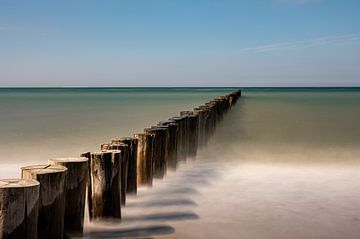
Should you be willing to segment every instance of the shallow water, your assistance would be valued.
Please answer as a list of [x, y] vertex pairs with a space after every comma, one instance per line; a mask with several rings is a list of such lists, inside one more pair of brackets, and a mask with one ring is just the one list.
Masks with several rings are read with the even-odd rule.
[[65, 88], [53, 89], [44, 88], [24, 89], [2, 89], [0, 92], [0, 178], [18, 176], [20, 166], [47, 161], [50, 158], [76, 156], [85, 151], [94, 151], [99, 149], [99, 145], [108, 141], [112, 138], [124, 136], [130, 136], [137, 132], [142, 132], [144, 128], [148, 127], [177, 114], [182, 110], [189, 110], [215, 97], [234, 91], [230, 88], [167, 88], [75, 88], [69, 89]]
[[[169, 172], [164, 180], [156, 180], [152, 188], [141, 188], [137, 197], [130, 197], [127, 206], [123, 211], [123, 222], [89, 223], [87, 219], [84, 238], [246, 238], [303, 239], [307, 238], [326, 239], [360, 238], [360, 152], [359, 148], [360, 136], [360, 90], [353, 89], [244, 89], [242, 98], [218, 127], [216, 133], [206, 148], [199, 153], [197, 158], [181, 165], [176, 172]], [[157, 94], [165, 94], [167, 100], [150, 97], [138, 103], [140, 108], [148, 113], [157, 110], [156, 114], [148, 114], [138, 121], [120, 118], [118, 127], [126, 134], [131, 133], [125, 129], [138, 129], [176, 113], [180, 110], [191, 108], [214, 96], [223, 94], [215, 90], [210, 92], [177, 93], [178, 97], [172, 98], [174, 92], [163, 92]], [[105, 139], [115, 136], [112, 127], [107, 127], [110, 122], [117, 122], [101, 116], [106, 113], [105, 107], [111, 100], [104, 100], [102, 106], [97, 109], [104, 113], [96, 119], [91, 112], [81, 119], [77, 126], [67, 131], [70, 136], [65, 140], [57, 139], [71, 149], [77, 150], [82, 147], [72, 147], [74, 142], [82, 142], [84, 149], [98, 146], [102, 139], [97, 137], [100, 131]], [[89, 133], [86, 129], [94, 127], [97, 121], [107, 122]], [[0, 162], [4, 169], [6, 160], [2, 158]], [[163, 103], [162, 107], [155, 107], [159, 102]], [[90, 145], [95, 138], [99, 141]], [[142, 108], [145, 100], [148, 105]], [[88, 136], [80, 139], [83, 133]], [[32, 144], [38, 144], [35, 138]], [[7, 147], [10, 152], [15, 149]]]

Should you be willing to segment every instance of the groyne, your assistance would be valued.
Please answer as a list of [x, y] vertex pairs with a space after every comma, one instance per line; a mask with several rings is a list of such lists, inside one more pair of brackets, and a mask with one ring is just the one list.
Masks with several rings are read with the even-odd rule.
[[199, 149], [206, 147], [218, 124], [241, 96], [241, 91], [239, 90], [227, 95], [216, 98], [190, 111], [182, 111], [179, 115], [159, 122], [130, 137], [123, 137], [112, 139], [102, 144], [98, 152], [83, 152], [79, 157], [50, 159], [47, 164], [31, 165], [21, 168], [21, 179], [0, 179], [0, 239], [19, 238], [25, 239], [62, 238], [71, 235], [80, 236], [83, 231], [85, 200], [87, 198], [90, 220], [101, 220], [109, 218], [121, 220], [121, 212], [126, 206], [126, 196], [130, 194], [136, 195], [138, 186], [151, 186], [154, 178], [165, 178], [167, 170], [176, 170], [180, 162], [195, 158]]

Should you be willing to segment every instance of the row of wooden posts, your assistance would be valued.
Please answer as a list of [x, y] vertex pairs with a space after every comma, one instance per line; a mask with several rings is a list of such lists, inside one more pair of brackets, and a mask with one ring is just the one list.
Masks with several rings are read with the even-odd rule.
[[191, 111], [182, 111], [180, 115], [160, 122], [155, 126], [145, 129], [143, 133], [136, 133], [133, 137], [117, 138], [106, 144], [102, 144], [99, 152], [86, 152], [75, 158], [58, 158], [49, 160], [48, 164], [42, 165], [34, 165], [21, 168], [21, 179], [0, 180], [0, 239], [16, 238], [23, 239], [61, 239], [71, 235], [81, 235], [83, 231], [86, 191], [90, 220], [109, 218], [121, 219], [121, 209], [126, 203], [126, 194], [137, 194], [137, 186], [152, 185], [153, 178], [164, 178], [167, 169], [176, 169], [179, 162], [196, 156], [198, 149], [206, 146], [218, 123], [241, 95], [241, 90], [215, 99]]

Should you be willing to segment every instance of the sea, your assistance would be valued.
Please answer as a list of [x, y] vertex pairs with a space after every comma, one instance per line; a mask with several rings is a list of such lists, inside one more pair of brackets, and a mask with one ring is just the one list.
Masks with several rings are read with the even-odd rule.
[[[130, 196], [126, 207], [122, 208], [123, 218], [121, 222], [90, 222], [86, 214], [84, 238], [230, 238], [253, 239], [360, 239], [360, 88], [261, 88], [242, 88], [242, 97], [218, 126], [215, 133], [206, 147], [199, 151], [197, 157], [181, 163], [176, 171], [169, 171], [163, 180], [154, 180], [153, 187], [140, 188], [137, 196]], [[130, 136], [160, 121], [178, 115], [181, 110], [190, 110], [218, 96], [227, 94], [240, 88], [228, 87], [224, 88], [0, 88], [0, 178], [15, 178], [20, 176], [20, 167], [29, 165], [46, 163], [49, 158], [78, 156], [82, 152], [99, 150], [100, 144], [108, 142], [115, 137]]]

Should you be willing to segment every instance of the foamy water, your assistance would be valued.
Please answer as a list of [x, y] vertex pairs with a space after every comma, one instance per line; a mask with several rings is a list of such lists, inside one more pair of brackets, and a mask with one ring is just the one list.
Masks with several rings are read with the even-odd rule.
[[[87, 218], [84, 238], [230, 238], [261, 239], [265, 238], [324, 239], [360, 238], [360, 152], [359, 148], [360, 136], [360, 127], [358, 123], [360, 118], [360, 93], [357, 89], [345, 90], [323, 90], [253, 89], [243, 91], [243, 96], [219, 126], [207, 148], [201, 151], [196, 159], [181, 165], [176, 172], [169, 172], [164, 180], [156, 180], [152, 188], [141, 188], [137, 197], [130, 197], [126, 208], [123, 209], [123, 222], [90, 223]], [[159, 111], [147, 119], [154, 123], [183, 109], [187, 109], [218, 93], [214, 91], [205, 93], [188, 93], [186, 101], [178, 103], [179, 98], [165, 101], [163, 107], [142, 107], [147, 112]], [[149, 124], [144, 117], [141, 122], [119, 120], [120, 128], [125, 124], [128, 128], [140, 128]], [[92, 139], [100, 132], [114, 133], [103, 123]], [[2, 158], [0, 162], [3, 169], [8, 162]], [[71, 136], [82, 142], [76, 135], [82, 136], [80, 132]], [[151, 97], [146, 100], [150, 106], [152, 101]], [[95, 120], [89, 117], [90, 124]], [[170, 99], [172, 93], [166, 93]]]

